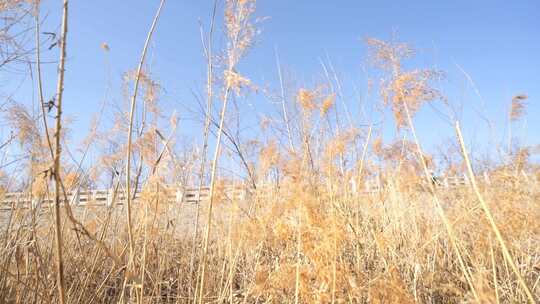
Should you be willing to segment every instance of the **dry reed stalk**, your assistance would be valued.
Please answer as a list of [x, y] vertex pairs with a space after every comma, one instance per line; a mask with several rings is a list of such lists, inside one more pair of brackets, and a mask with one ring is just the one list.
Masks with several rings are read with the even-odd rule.
[[518, 279], [519, 283], [526, 295], [530, 303], [536, 303], [533, 295], [519, 271], [510, 252], [498, 227], [495, 222], [494, 218], [488, 205], [481, 194], [476, 181], [470, 160], [468, 155], [459, 124], [456, 120], [455, 128], [467, 169], [471, 186], [489, 222], [503, 253], [505, 259]]
[[[60, 207], [60, 193], [61, 189], [60, 170], [61, 147], [62, 109], [62, 103], [64, 84], [65, 65], [68, 15], [68, 0], [64, 0], [63, 4], [62, 31], [60, 43], [60, 58], [58, 72], [58, 77], [56, 95], [56, 117], [55, 140], [54, 166], [53, 168], [55, 183], [55, 202], [54, 207], [55, 223], [56, 257], [57, 285], [59, 297], [59, 303], [64, 304], [66, 300], [65, 291], [64, 273], [62, 249], [63, 243], [61, 230]], [[70, 203], [66, 201], [65, 204]]]
[[[336, 286], [337, 266], [338, 250], [337, 233], [337, 229], [336, 216], [337, 218], [335, 202], [336, 204], [336, 196], [335, 191], [331, 185], [330, 190], [330, 200], [332, 207], [331, 206], [332, 222], [332, 230], [333, 228], [332, 237], [333, 244], [332, 257], [332, 276], [331, 299], [331, 304], [335, 303], [336, 299]], [[333, 174], [330, 180], [330, 185], [334, 184], [332, 180], [333, 178]]]
[[125, 280], [128, 280], [129, 272], [133, 271], [134, 256], [135, 252], [133, 231], [132, 224], [132, 210], [131, 206], [132, 202], [131, 191], [131, 160], [132, 140], [133, 124], [135, 112], [137, 95], [141, 76], [144, 63], [148, 47], [158, 21], [163, 6], [166, 0], [161, 0], [158, 8], [153, 20], [149, 31], [147, 35], [138, 66], [134, 83], [134, 91], [131, 100], [128, 131], [126, 157], [126, 199], [127, 223], [129, 242], [129, 252], [128, 267]]
[[[219, 292], [218, 302], [224, 302], [227, 292], [229, 293], [229, 303], [233, 303], [232, 299], [233, 297], [233, 281], [237, 263], [240, 255], [240, 251], [243, 245], [244, 238], [240, 238], [239, 244], [236, 244], [233, 255], [233, 244], [232, 235], [233, 227], [238, 227], [239, 207], [234, 199], [233, 204], [235, 213], [230, 216], [228, 231], [227, 245], [227, 258], [224, 259], [223, 264], [223, 271], [221, 280], [220, 285], [221, 290]], [[226, 267], [226, 263], [228, 263], [228, 275], [225, 274]], [[230, 213], [230, 210], [226, 211]]]
[[[38, 92], [38, 97], [40, 105], [42, 120], [44, 127], [44, 131], [47, 143], [48, 150], [50, 154], [51, 161], [54, 161], [54, 150], [52, 142], [50, 137], [47, 119], [47, 114], [45, 108], [45, 103], [43, 94], [42, 75], [41, 71], [40, 28], [40, 4], [38, 1], [35, 5], [35, 33], [36, 55], [36, 68]], [[42, 258], [39, 254], [37, 259], [36, 264], [39, 263], [40, 267], [36, 266], [39, 270], [43, 278], [47, 277], [44, 272]], [[32, 227], [33, 233], [35, 236], [36, 224], [36, 220], [35, 209], [32, 212]], [[38, 246], [38, 242], [34, 240], [34, 251], [39, 252]], [[49, 302], [51, 301], [48, 297], [47, 300]], [[45, 283], [42, 284], [46, 287]]]
[[429, 186], [430, 192], [436, 205], [438, 213], [442, 220], [446, 229], [452, 246], [458, 258], [458, 261], [468, 284], [476, 301], [481, 302], [475, 287], [472, 281], [472, 276], [465, 264], [457, 243], [457, 238], [450, 222], [440, 202], [434, 186], [431, 182], [431, 178], [423, 152], [419, 142], [409, 109], [407, 102], [403, 101], [403, 105], [407, 121], [414, 139], [417, 148], [418, 156], [420, 160], [425, 178]]
[[[210, 194], [207, 215], [206, 231], [205, 232], [201, 262], [200, 278], [198, 299], [195, 297], [194, 302], [198, 301], [201, 304], [204, 302], [204, 296], [206, 268], [206, 262], [208, 251], [208, 247], [212, 221], [212, 214], [215, 196], [217, 171], [217, 167], [221, 150], [222, 135], [224, 134], [224, 125], [230, 91], [234, 90], [238, 93], [243, 83], [249, 83], [249, 81], [236, 73], [235, 67], [243, 53], [248, 46], [253, 34], [250, 30], [249, 25], [249, 18], [254, 8], [254, 1], [251, 3], [245, 0], [231, 0], [226, 3], [227, 7], [225, 16], [227, 20], [226, 24], [228, 32], [228, 37], [230, 45], [227, 50], [226, 67], [224, 74], [225, 78], [225, 87], [222, 99], [223, 103], [219, 118], [219, 122], [217, 132], [216, 145], [212, 163], [210, 181]], [[243, 31], [247, 29], [247, 33]]]
[[500, 303], [500, 298], [498, 289], [497, 272], [495, 258], [493, 246], [491, 236], [489, 237], [490, 255], [492, 268], [493, 282], [495, 293], [496, 303]]
[[41, 114], [45, 132], [45, 136], [52, 160], [54, 160], [54, 154], [53, 145], [50, 137], [47, 119], [47, 113], [45, 107], [45, 101], [43, 93], [42, 77], [41, 68], [40, 33], [40, 2], [36, 3], [35, 22], [36, 31], [35, 35], [36, 51], [36, 68], [38, 92], [38, 96], [40, 104]]
[[327, 53], [327, 60], [329, 68], [333, 75], [334, 80], [337, 88], [337, 98], [338, 98], [342, 101], [341, 104], [345, 111], [346, 117], [350, 128], [352, 128], [354, 124], [351, 115], [351, 113], [348, 106], [347, 105], [344, 101], [342, 89], [342, 85], [337, 73], [336, 72], [333, 64], [328, 55]]
[[292, 134], [289, 121], [286, 107], [285, 102], [285, 96], [283, 79], [281, 70], [281, 66], [278, 53], [276, 47], [275, 52], [276, 62], [278, 73], [279, 80], [280, 84], [281, 102], [282, 108], [283, 119], [286, 126], [289, 145], [290, 150], [294, 153], [295, 153], [295, 151], [292, 138]]
[[[208, 143], [210, 124], [211, 124], [213, 91], [213, 54], [212, 45], [216, 12], [217, 12], [217, 0], [214, 0], [210, 29], [207, 39], [207, 43], [205, 49], [205, 53], [207, 61], [207, 82], [206, 86], [207, 92], [207, 100], [205, 118], [203, 136], [203, 148], [200, 162], [201, 162], [199, 170], [199, 178], [198, 193], [200, 193], [202, 189], [205, 180], [204, 175], [206, 165], [208, 148]], [[199, 228], [200, 208], [200, 198], [197, 203], [195, 219], [195, 228], [192, 240], [192, 248], [190, 264], [190, 285], [192, 285], [194, 266]], [[201, 37], [203, 45], [204, 45], [204, 38]], [[191, 295], [191, 287], [190, 289], [190, 297]]]
[[[337, 107], [335, 104], [335, 96], [336, 96], [334, 87], [327, 68], [324, 62], [320, 59], [320, 63], [323, 69], [326, 80], [331, 90], [331, 94], [323, 102], [321, 106], [321, 114], [326, 114], [332, 106]], [[334, 112], [335, 116], [336, 130], [336, 136], [340, 136], [341, 130], [341, 123], [339, 115], [339, 111], [336, 109]], [[327, 117], [329, 129], [331, 129], [331, 125]]]
[[[357, 192], [360, 188], [360, 182], [362, 179], [363, 170], [369, 144], [371, 139], [372, 129], [372, 125], [370, 125], [368, 131], [365, 143], [364, 144], [360, 161], [360, 165], [358, 171], [354, 177], [353, 177], [356, 182]], [[357, 234], [360, 229], [360, 216], [361, 204], [359, 199], [357, 205], [357, 209], [355, 213], [355, 223], [356, 229], [355, 234]], [[360, 251], [360, 247], [357, 243], [356, 248], [357, 273], [360, 273], [360, 268], [359, 268], [361, 257]]]
[[124, 297], [126, 287], [129, 279], [135, 275], [134, 263], [135, 255], [135, 248], [133, 231], [132, 216], [131, 175], [131, 162], [132, 142], [133, 124], [135, 113], [137, 96], [144, 63], [148, 47], [158, 21], [165, 0], [161, 0], [152, 22], [144, 44], [141, 56], [138, 65], [134, 82], [134, 91], [131, 100], [127, 141], [126, 154], [126, 177], [125, 181], [126, 185], [125, 193], [127, 226], [129, 243], [129, 251], [127, 267], [125, 271], [123, 287], [122, 288], [120, 302], [122, 302]]
[[295, 277], [295, 281], [294, 304], [298, 304], [300, 300], [300, 272], [302, 244], [301, 233], [301, 225], [302, 221], [301, 220], [300, 203], [297, 207], [297, 221], [298, 221], [297, 225], [296, 248], [296, 254]]
[[148, 210], [148, 206], [150, 202], [147, 202], [144, 207], [143, 226], [143, 237], [142, 256], [142, 260], [140, 286], [140, 295], [138, 303], [142, 304], [145, 294], [144, 286], [145, 288], [145, 282], [147, 262], [147, 254], [148, 232], [148, 223], [147, 223], [149, 211]]
[[[226, 111], [226, 109], [229, 97], [228, 97], [231, 87], [227, 85], [223, 99], [223, 103], [222, 108], [220, 115], [220, 120], [219, 124], [217, 137], [216, 142], [216, 146], [212, 163], [210, 185], [210, 196], [207, 217], [206, 229], [204, 239], [203, 251], [202, 255], [200, 276], [199, 293], [199, 304], [203, 304], [204, 292], [204, 285], [206, 266], [206, 261], [208, 250], [208, 246], [211, 227], [212, 219], [212, 213], [214, 201], [215, 193], [215, 188], [217, 168], [218, 161], [220, 153], [221, 145], [221, 136], [223, 133], [224, 122]], [[228, 69], [232, 71], [232, 65]]]
[[[40, 35], [40, 25], [39, 14], [40, 12], [39, 1], [36, 4], [35, 20], [36, 32], [35, 38], [36, 48], [36, 68], [38, 92], [38, 96], [40, 103], [41, 113], [45, 136], [47, 142], [47, 146], [53, 161], [55, 160], [55, 154], [52, 142], [50, 137], [44, 98], [43, 91], [41, 67]], [[117, 259], [103, 241], [103, 236], [98, 240], [78, 221], [74, 217], [71, 211], [69, 204], [65, 204], [65, 206], [68, 218], [74, 226], [75, 228], [79, 228], [85, 235], [96, 242], [106, 253], [110, 257], [115, 261], [115, 264], [119, 264]], [[60, 180], [60, 184], [63, 194], [64, 201], [68, 202], [67, 194], [61, 179]], [[97, 251], [95, 257], [97, 259]]]

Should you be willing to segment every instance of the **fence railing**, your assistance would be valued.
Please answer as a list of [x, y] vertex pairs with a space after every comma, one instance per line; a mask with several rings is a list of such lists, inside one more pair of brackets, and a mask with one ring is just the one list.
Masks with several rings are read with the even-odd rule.
[[[113, 204], [122, 205], [126, 199], [125, 193], [121, 191], [115, 192], [113, 188], [104, 190], [88, 190], [72, 191], [67, 193], [67, 202], [72, 205], [82, 206], [89, 205], [93, 205], [112, 206]], [[167, 202], [174, 203], [195, 203], [207, 201], [210, 196], [210, 191], [209, 187], [196, 188], [167, 187], [163, 193], [167, 196], [164, 198]], [[10, 209], [14, 204], [18, 207], [35, 207], [54, 203], [54, 199], [52, 195], [44, 196], [33, 196], [32, 194], [23, 192], [9, 192], [4, 194], [0, 201], [0, 209]], [[237, 199], [244, 199], [247, 193], [243, 188], [237, 187], [227, 187], [221, 191], [226, 197]], [[141, 196], [141, 191], [134, 194], [134, 200], [138, 200]], [[62, 204], [66, 200], [62, 197]]]
[[[93, 205], [111, 206], [114, 204], [121, 205], [126, 201], [125, 192], [111, 189], [103, 190], [83, 190], [68, 192], [66, 197], [69, 204], [78, 206]], [[172, 203], [195, 203], [204, 202], [208, 200], [210, 196], [210, 191], [209, 187], [202, 187], [201, 189], [194, 187], [190, 188], [171, 186], [165, 186], [163, 192], [166, 193], [166, 201]], [[54, 202], [52, 195], [47, 195], [43, 197], [37, 197], [25, 192], [10, 192], [4, 194], [0, 201], [0, 210], [10, 209], [14, 206], [26, 208], [50, 204]], [[432, 176], [431, 181], [435, 187], [453, 188], [468, 185], [470, 181], [466, 175], [457, 175], [453, 176]], [[384, 183], [378, 176], [365, 181], [362, 186], [357, 185], [354, 180], [351, 180], [351, 190], [355, 193], [361, 193], [368, 194], [381, 192], [385, 187]], [[228, 186], [218, 192], [229, 198], [242, 200], [246, 198], [249, 192], [245, 187], [239, 186]], [[486, 173], [476, 178], [489, 185], [490, 179]], [[142, 192], [137, 192], [134, 196], [135, 201], [140, 198]], [[63, 199], [61, 203], [65, 203]]]
[[[452, 188], [467, 185], [469, 184], [469, 178], [465, 175], [458, 175], [454, 176], [446, 176], [448, 177], [432, 176], [431, 181], [435, 187]], [[385, 182], [381, 178], [377, 176], [364, 182], [363, 189], [359, 189], [352, 179], [351, 182], [351, 187], [353, 192], [376, 193], [381, 192], [385, 187]]]

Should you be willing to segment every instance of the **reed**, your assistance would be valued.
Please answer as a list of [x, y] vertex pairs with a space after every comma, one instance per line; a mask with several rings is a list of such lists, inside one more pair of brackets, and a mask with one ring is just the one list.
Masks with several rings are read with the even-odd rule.
[[[201, 147], [180, 141], [177, 113], [168, 114], [161, 98], [164, 89], [153, 74], [146, 58], [161, 13], [167, 9], [160, 0], [135, 69], [126, 72], [123, 85], [124, 102], [102, 108], [81, 147], [69, 141], [69, 120], [62, 115], [63, 107], [71, 101], [63, 98], [68, 22], [68, 0], [64, 0], [59, 40], [49, 51], [59, 55], [55, 97], [47, 101], [42, 25], [39, 1], [10, 1], [0, 4], [0, 11], [30, 9], [35, 45], [32, 62], [39, 110], [13, 101], [0, 106], [3, 123], [15, 132], [0, 147], [21, 152], [22, 157], [10, 159], [0, 172], [0, 303], [469, 303], [536, 303], [540, 296], [540, 168], [533, 158], [539, 149], [512, 140], [512, 125], [527, 117], [527, 94], [515, 95], [505, 119], [510, 127], [497, 145], [509, 147], [498, 159], [483, 157], [464, 142], [470, 136], [453, 113], [454, 101], [444, 96], [445, 72], [426, 67], [411, 67], [408, 61], [416, 54], [408, 43], [367, 38], [369, 68], [381, 78], [380, 84], [367, 83], [368, 90], [380, 92], [358, 108], [375, 108], [391, 115], [377, 123], [378, 112], [355, 117], [348, 90], [329, 60], [321, 61], [321, 77], [305, 83], [293, 77], [274, 48], [276, 83], [258, 83], [248, 73], [249, 51], [255, 52], [260, 26], [255, 0], [214, 1], [209, 27], [200, 26], [206, 72], [199, 113], [187, 104], [178, 109], [181, 118], [189, 111], [200, 114], [200, 129]], [[440, 151], [428, 150], [418, 118], [431, 106], [438, 106], [453, 135]], [[113, 117], [110, 129], [99, 126], [106, 117]], [[87, 166], [81, 165], [91, 149], [95, 155]], [[254, 101], [267, 102], [272, 111], [258, 107]], [[394, 125], [394, 133], [388, 136], [384, 124]], [[73, 150], [83, 151], [81, 160], [75, 158]], [[246, 133], [243, 120], [251, 124]]]

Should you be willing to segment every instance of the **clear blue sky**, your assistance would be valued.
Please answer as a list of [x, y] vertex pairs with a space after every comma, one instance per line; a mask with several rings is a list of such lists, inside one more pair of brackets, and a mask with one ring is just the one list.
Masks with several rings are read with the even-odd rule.
[[[488, 117], [498, 123], [499, 136], [504, 132], [506, 112], [512, 95], [524, 93], [530, 96], [525, 131], [520, 134], [531, 144], [540, 143], [540, 55], [540, 2], [535, 0], [499, 1], [302, 1], [267, 0], [258, 2], [256, 16], [269, 18], [261, 24], [257, 44], [240, 66], [241, 72], [261, 86], [267, 85], [274, 89], [278, 88], [274, 49], [278, 48], [283, 68], [295, 76], [297, 85], [310, 85], [321, 79], [320, 59], [330, 59], [343, 82], [350, 107], [358, 105], [353, 88], [357, 87], [360, 94], [365, 94], [367, 77], [363, 69], [366, 59], [366, 49], [363, 39], [369, 37], [388, 39], [396, 32], [398, 39], [409, 43], [419, 51], [416, 59], [410, 63], [411, 67], [434, 67], [446, 71], [448, 76], [440, 86], [452, 102], [463, 102], [466, 133], [469, 140], [485, 140], [485, 126], [472, 110], [481, 108], [482, 102], [457, 66], [461, 67], [472, 77], [485, 103]], [[121, 98], [121, 74], [136, 66], [147, 31], [159, 1], [141, 0], [119, 1], [71, 1], [65, 98], [66, 114], [74, 118], [74, 134], [87, 129], [90, 113], [97, 112], [106, 90], [108, 76], [112, 84], [110, 97], [117, 100]], [[165, 5], [153, 42], [149, 57], [152, 73], [164, 87], [163, 104], [168, 110], [177, 109], [181, 118], [185, 116], [180, 104], [195, 105], [191, 91], [203, 91], [205, 77], [205, 68], [199, 33], [199, 19], [207, 28], [213, 1], [188, 1], [168, 0]], [[440, 120], [432, 109], [426, 108], [417, 118], [421, 138], [429, 147], [443, 142], [444, 137], [452, 134], [452, 128]], [[44, 30], [53, 31], [59, 29], [60, 21], [61, 1], [43, 0], [43, 14], [49, 14]], [[182, 122], [181, 135], [188, 138], [197, 136], [201, 130], [188, 122]], [[55, 81], [55, 65], [47, 68], [47, 93], [52, 94]], [[220, 9], [215, 43], [217, 47], [223, 46], [223, 30]], [[110, 47], [107, 66], [105, 53], [100, 46], [105, 41]], [[264, 111], [268, 101], [254, 106]], [[368, 77], [374, 70], [368, 67]], [[254, 95], [253, 100], [259, 102], [260, 98]]]

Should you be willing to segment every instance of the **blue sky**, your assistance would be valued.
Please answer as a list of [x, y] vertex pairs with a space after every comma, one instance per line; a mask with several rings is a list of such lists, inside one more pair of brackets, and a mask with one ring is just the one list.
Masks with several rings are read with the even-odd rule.
[[[529, 95], [527, 115], [516, 132], [529, 144], [540, 144], [540, 124], [537, 118], [540, 114], [540, 2], [536, 1], [331, 1], [300, 1], [268, 0], [258, 2], [256, 16], [268, 18], [261, 23], [257, 44], [238, 68], [258, 85], [278, 89], [274, 49], [278, 50], [283, 68], [298, 85], [312, 86], [322, 79], [321, 59], [331, 61], [345, 88], [346, 103], [352, 108], [358, 107], [357, 94], [365, 95], [367, 78], [377, 76], [374, 69], [366, 64], [365, 37], [390, 39], [394, 33], [399, 40], [410, 43], [419, 54], [407, 64], [412, 68], [434, 67], [445, 71], [448, 77], [439, 85], [451, 102], [462, 103], [466, 135], [470, 141], [488, 143], [485, 125], [474, 111], [485, 107], [486, 115], [496, 123], [499, 137], [505, 130], [505, 117], [512, 95], [525, 93]], [[72, 128], [75, 139], [87, 129], [91, 114], [98, 112], [109, 83], [109, 99], [121, 100], [121, 76], [125, 72], [136, 67], [148, 28], [159, 1], [141, 0], [119, 1], [70, 1], [67, 73], [65, 83], [65, 113], [74, 119]], [[188, 1], [168, 0], [165, 5], [148, 58], [152, 73], [165, 89], [161, 102], [167, 111], [177, 110], [181, 119], [187, 118], [181, 105], [195, 107], [192, 91], [203, 91], [206, 71], [199, 34], [199, 20], [208, 27], [213, 1]], [[432, 109], [426, 107], [416, 118], [421, 139], [429, 148], [444, 142], [444, 138], [453, 134], [450, 126], [442, 121]], [[42, 31], [57, 31], [60, 25], [61, 1], [43, 0], [43, 15], [48, 15]], [[191, 121], [181, 121], [181, 137], [197, 138], [201, 128]], [[52, 95], [56, 80], [54, 64], [45, 67], [46, 95]], [[251, 96], [254, 110], [264, 112], [271, 106], [259, 96]], [[224, 44], [220, 9], [215, 40], [216, 50]], [[30, 85], [26, 84], [15, 94], [23, 102], [29, 102]], [[477, 93], [458, 66], [471, 77], [481, 97]], [[107, 55], [100, 47], [104, 41], [111, 47]], [[368, 102], [379, 102], [374, 95]], [[51, 53], [44, 56], [55, 58], [57, 54]]]

